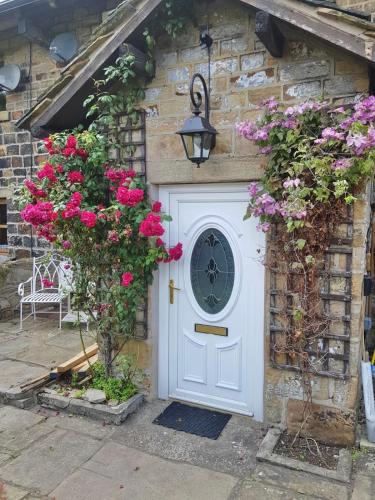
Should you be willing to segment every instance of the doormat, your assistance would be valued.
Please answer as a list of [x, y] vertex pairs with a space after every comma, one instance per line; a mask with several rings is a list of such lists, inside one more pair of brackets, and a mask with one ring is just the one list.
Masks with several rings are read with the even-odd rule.
[[210, 410], [186, 405], [178, 402], [172, 402], [152, 423], [180, 431], [215, 440], [219, 437], [222, 431], [230, 419], [232, 415]]

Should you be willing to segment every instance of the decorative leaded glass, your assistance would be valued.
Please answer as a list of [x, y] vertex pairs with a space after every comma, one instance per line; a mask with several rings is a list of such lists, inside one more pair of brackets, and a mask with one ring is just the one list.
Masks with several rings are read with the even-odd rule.
[[229, 243], [225, 236], [218, 229], [212, 228], [204, 231], [199, 237], [193, 249], [191, 261], [191, 280], [193, 292], [196, 299], [201, 308], [206, 312], [212, 314], [216, 314], [223, 310], [230, 298], [233, 290], [235, 269], [233, 253]]

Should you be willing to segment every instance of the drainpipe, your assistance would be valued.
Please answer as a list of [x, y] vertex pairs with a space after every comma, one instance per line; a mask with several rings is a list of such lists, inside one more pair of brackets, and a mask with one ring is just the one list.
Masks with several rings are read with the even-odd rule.
[[373, 443], [375, 443], [375, 408], [374, 393], [372, 373], [371, 362], [362, 362], [362, 381], [364, 398], [366, 418], [367, 434], [368, 440]]

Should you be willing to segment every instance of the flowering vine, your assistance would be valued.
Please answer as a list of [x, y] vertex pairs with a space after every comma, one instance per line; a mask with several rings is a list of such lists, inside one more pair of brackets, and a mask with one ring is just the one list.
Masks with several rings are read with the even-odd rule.
[[283, 284], [277, 292], [276, 302], [279, 311], [277, 328], [279, 333], [274, 339], [273, 352], [287, 360], [284, 364], [301, 369], [301, 381], [306, 403], [302, 428], [310, 413], [312, 397], [311, 377], [321, 369], [325, 354], [321, 338], [330, 331], [330, 319], [323, 311], [320, 296], [322, 281], [330, 278], [324, 275], [322, 261], [335, 233], [337, 227], [347, 214], [347, 207], [355, 202], [367, 182], [373, 176], [375, 155], [375, 96], [370, 96], [359, 100], [351, 106], [332, 107], [326, 102], [305, 102], [284, 109], [273, 97], [262, 103], [263, 117], [255, 123], [249, 122], [240, 123], [236, 126], [238, 134], [256, 144], [267, 158], [264, 174], [258, 182], [251, 183], [249, 187], [250, 201], [245, 219], [253, 216], [259, 219], [258, 230], [266, 233], [272, 230], [271, 244], [266, 261], [269, 266], [280, 278]]

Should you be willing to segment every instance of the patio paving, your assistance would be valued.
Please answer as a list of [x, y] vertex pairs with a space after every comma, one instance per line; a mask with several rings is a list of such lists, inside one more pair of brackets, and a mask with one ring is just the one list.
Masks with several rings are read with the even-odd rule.
[[[372, 499], [375, 456], [371, 452], [362, 454], [354, 484], [353, 497], [351, 488], [309, 474], [256, 462], [255, 456], [266, 429], [248, 418], [234, 414], [217, 441], [177, 431], [152, 424], [153, 419], [170, 403], [164, 401], [150, 400], [122, 425], [118, 427], [37, 407], [26, 410], [0, 404], [0, 498], [8, 500], [37, 499], [72, 500], [275, 500], [337, 500], [368, 500]], [[19, 332], [18, 322], [0, 323], [0, 388], [10, 389], [46, 371], [78, 352], [81, 347], [77, 331], [66, 327], [60, 332], [54, 319], [41, 319], [36, 322], [27, 320], [24, 331]], [[94, 340], [89, 334], [87, 344]]]
[[[44, 374], [57, 365], [73, 356], [82, 349], [78, 330], [68, 325], [59, 330], [57, 318], [39, 318], [35, 321], [30, 318], [24, 322], [24, 328], [20, 332], [18, 320], [0, 323], [0, 393], [4, 393]], [[90, 333], [84, 332], [86, 346], [95, 341]]]

